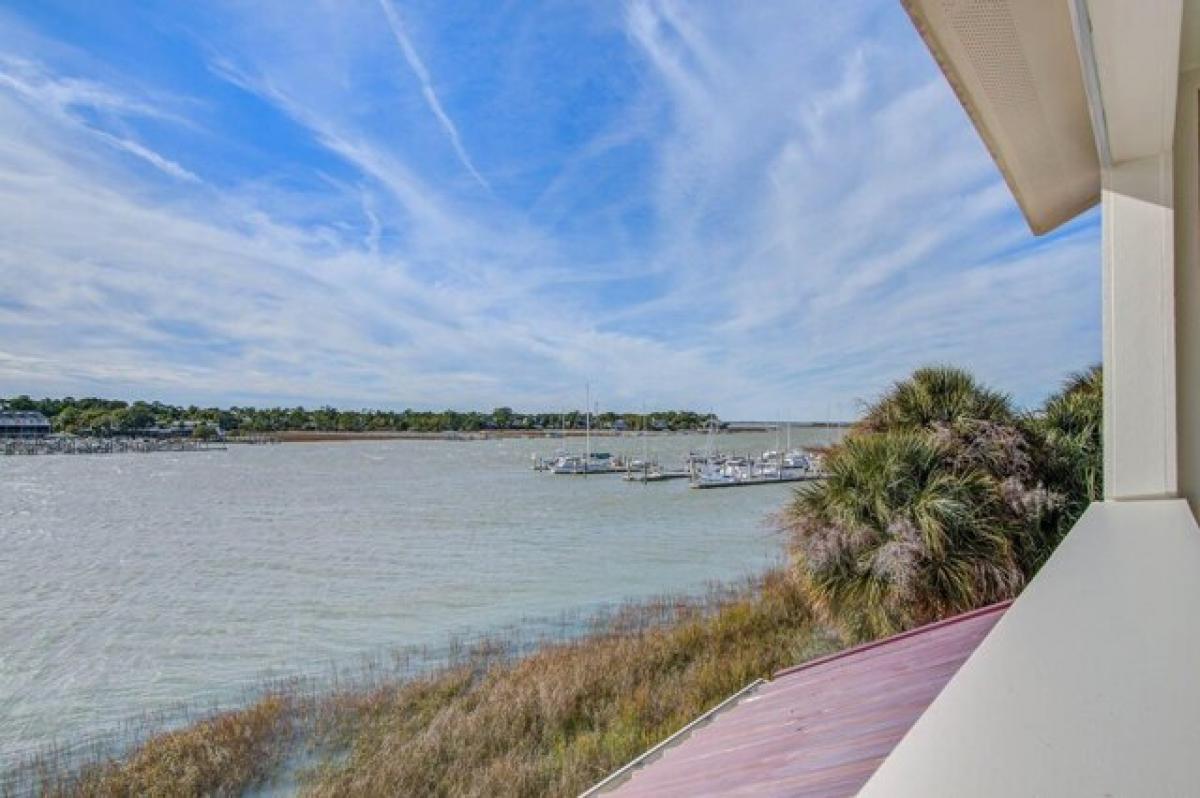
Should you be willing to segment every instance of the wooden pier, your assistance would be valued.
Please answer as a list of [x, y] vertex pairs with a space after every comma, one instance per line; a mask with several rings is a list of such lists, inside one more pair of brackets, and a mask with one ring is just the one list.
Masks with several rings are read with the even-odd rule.
[[731, 488], [773, 484], [815, 481], [825, 479], [824, 475], [818, 474], [809, 474], [801, 476], [767, 477], [751, 477], [721, 481], [693, 481], [689, 487], [697, 489]]
[[163, 439], [109, 437], [46, 437], [23, 439], [0, 439], [0, 455], [67, 455], [210, 451], [227, 449], [224, 442], [182, 438]]
[[671, 471], [654, 471], [644, 472], [637, 470], [626, 471], [623, 477], [625, 481], [642, 483], [667, 481], [681, 479], [689, 479], [693, 476], [691, 472], [685, 470]]

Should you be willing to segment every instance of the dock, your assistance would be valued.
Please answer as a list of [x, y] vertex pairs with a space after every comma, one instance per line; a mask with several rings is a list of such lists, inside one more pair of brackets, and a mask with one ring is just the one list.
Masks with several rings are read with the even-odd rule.
[[643, 482], [657, 482], [680, 479], [688, 479], [692, 476], [691, 472], [683, 470], [673, 471], [658, 471], [644, 472], [633, 470], [625, 472], [623, 478], [625, 481], [645, 483]]
[[770, 477], [751, 477], [735, 479], [728, 481], [713, 481], [709, 482], [693, 481], [689, 487], [696, 489], [730, 488], [772, 484], [818, 481], [824, 479], [824, 475], [816, 474], [811, 474], [800, 476]]
[[224, 442], [187, 439], [155, 439], [104, 437], [46, 437], [25, 439], [0, 439], [0, 455], [67, 455], [210, 451], [227, 449]]

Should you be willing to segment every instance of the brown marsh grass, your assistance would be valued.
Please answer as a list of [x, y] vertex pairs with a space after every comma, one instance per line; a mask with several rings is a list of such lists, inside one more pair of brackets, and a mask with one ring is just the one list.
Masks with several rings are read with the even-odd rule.
[[233, 795], [266, 777], [281, 760], [291, 736], [294, 715], [292, 698], [284, 695], [268, 695], [247, 708], [224, 712], [185, 728], [160, 734], [149, 739], [124, 759], [86, 766], [81, 772], [67, 776], [43, 773], [41, 793], [47, 796], [114, 796]]
[[774, 572], [755, 589], [727, 599], [711, 612], [681, 611], [673, 623], [620, 632], [599, 632], [577, 641], [549, 646], [517, 661], [495, 660], [452, 668], [431, 677], [362, 694], [330, 697], [319, 734], [333, 749], [347, 752], [307, 772], [305, 782], [308, 795], [537, 796], [575, 795], [756, 678], [836, 648], [839, 641], [817, 624], [791, 578]]
[[754, 679], [837, 648], [842, 642], [814, 619], [793, 578], [776, 571], [736, 589], [718, 588], [699, 598], [670, 598], [630, 605], [590, 621], [584, 634], [569, 640], [543, 641], [529, 653], [528, 641], [492, 639], [462, 649], [448, 665], [416, 677], [379, 678], [318, 692], [281, 688], [240, 709], [223, 712], [183, 728], [151, 736], [121, 758], [95, 762], [66, 776], [49, 768], [36, 775], [40, 794], [51, 796], [173, 796], [236, 795], [281, 775], [303, 794], [313, 796], [564, 796], [577, 794]]

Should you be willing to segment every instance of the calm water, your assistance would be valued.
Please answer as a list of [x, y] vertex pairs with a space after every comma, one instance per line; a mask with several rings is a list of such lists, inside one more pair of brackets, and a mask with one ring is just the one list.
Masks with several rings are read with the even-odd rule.
[[[135, 715], [182, 702], [226, 702], [267, 673], [316, 673], [389, 646], [442, 644], [448, 636], [670, 591], [699, 591], [707, 581], [733, 579], [757, 572], [780, 557], [781, 541], [763, 522], [790, 495], [788, 485], [713, 491], [690, 491], [682, 481], [638, 486], [612, 476], [570, 477], [534, 473], [528, 468], [531, 452], [548, 452], [562, 442], [521, 440], [465, 442], [404, 441], [236, 447], [205, 453], [0, 458], [0, 768], [36, 746], [104, 731]], [[722, 436], [721, 448], [749, 452], [775, 447], [773, 434]], [[702, 436], [674, 436], [650, 443], [663, 460], [704, 444]], [[601, 441], [606, 450], [640, 452], [640, 439]], [[830, 432], [796, 432], [792, 443], [821, 443]]]

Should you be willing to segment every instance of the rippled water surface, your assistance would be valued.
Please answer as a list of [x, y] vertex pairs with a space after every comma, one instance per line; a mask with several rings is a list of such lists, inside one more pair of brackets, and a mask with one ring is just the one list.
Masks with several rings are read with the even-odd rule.
[[[493, 440], [467, 442], [405, 441], [237, 446], [214, 452], [0, 458], [0, 764], [53, 740], [67, 741], [110, 728], [133, 715], [182, 702], [225, 702], [267, 673], [312, 673], [390, 646], [440, 644], [447, 636], [669, 591], [698, 591], [707, 581], [733, 579], [759, 571], [780, 557], [781, 541], [763, 522], [790, 495], [787, 485], [711, 491], [690, 491], [682, 481], [640, 486], [612, 476], [570, 477], [533, 473], [529, 455], [555, 448], [561, 441]], [[653, 440], [652, 450], [667, 460], [705, 443], [701, 437], [673, 436]], [[720, 446], [746, 452], [774, 447], [773, 434], [722, 436]], [[602, 442], [604, 449], [639, 453], [643, 442], [633, 437]], [[823, 443], [829, 432], [796, 431], [794, 443]]]

